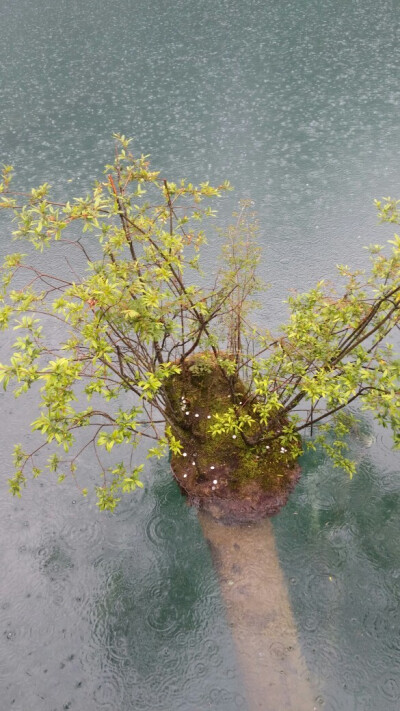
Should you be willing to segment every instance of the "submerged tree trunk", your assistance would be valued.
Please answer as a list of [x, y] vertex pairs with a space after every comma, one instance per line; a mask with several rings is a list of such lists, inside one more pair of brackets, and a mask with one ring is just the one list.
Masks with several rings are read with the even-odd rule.
[[[170, 378], [166, 391], [169, 404], [168, 418], [172, 425], [172, 434], [182, 443], [183, 451], [171, 455], [171, 467], [178, 484], [190, 503], [208, 511], [217, 518], [227, 521], [245, 522], [259, 519], [277, 513], [285, 504], [300, 475], [300, 468], [294, 456], [272, 438], [285, 423], [276, 420], [271, 427], [270, 437], [261, 435], [262, 429], [261, 423], [256, 421], [253, 408], [254, 398], [240, 379], [227, 376], [211, 354], [198, 354], [184, 361], [181, 373]], [[244, 432], [226, 433], [213, 437], [208, 430], [220, 415], [229, 410], [236, 414], [251, 413], [253, 422]]]
[[231, 627], [239, 664], [242, 671], [249, 711], [315, 711], [315, 699], [306, 664], [301, 652], [284, 576], [279, 563], [271, 523], [266, 520], [244, 525], [222, 525], [206, 512], [198, 512], [204, 535], [210, 546], [215, 567], [219, 576], [222, 596], [225, 604], [228, 621]]
[[[238, 412], [249, 412], [254, 399], [247, 391], [242, 381], [228, 377], [209, 353], [190, 357], [184, 362], [181, 373], [168, 380], [169, 419], [172, 433], [183, 444], [182, 452], [171, 455], [171, 466], [175, 477], [189, 502], [200, 507], [199, 518], [204, 535], [210, 546], [235, 644], [238, 659], [246, 686], [246, 695], [250, 711], [313, 711], [314, 705], [308, 672], [300, 650], [286, 586], [276, 551], [271, 524], [263, 518], [277, 512], [286, 502], [299, 477], [300, 469], [296, 461], [271, 437], [268, 444], [259, 437], [261, 425], [255, 421], [243, 437], [240, 432], [212, 437], [208, 429], [217, 415], [231, 409]], [[276, 434], [282, 423], [274, 422]]]

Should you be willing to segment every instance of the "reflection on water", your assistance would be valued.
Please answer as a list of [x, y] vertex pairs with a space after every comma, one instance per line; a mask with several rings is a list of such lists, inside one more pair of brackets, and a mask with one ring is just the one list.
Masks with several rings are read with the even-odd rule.
[[[3, 635], [0, 651], [1, 686], [4, 708], [57, 710], [61, 709], [123, 711], [137, 708], [146, 711], [173, 709], [200, 711], [212, 708], [229, 711], [246, 707], [231, 640], [210, 556], [194, 511], [187, 508], [170, 476], [167, 464], [152, 474], [159, 480], [152, 494], [126, 504], [120, 515], [107, 517], [70, 499], [57, 504], [58, 492], [53, 490], [47, 498], [43, 490], [21, 506], [15, 506], [9, 520], [10, 533], [7, 549], [2, 551], [2, 600], [0, 623]], [[46, 522], [48, 506], [58, 507], [58, 527]], [[29, 520], [24, 518], [29, 508]]]
[[[281, 301], [289, 287], [302, 288], [331, 273], [335, 262], [358, 263], [362, 244], [384, 240], [391, 227], [377, 228], [372, 197], [399, 193], [398, 153], [400, 148], [398, 7], [394, 0], [341, 2], [322, 0], [175, 1], [115, 0], [20, 0], [10, 3], [0, 0], [0, 161], [16, 164], [20, 187], [50, 180], [58, 193], [78, 194], [101, 171], [111, 152], [110, 134], [117, 130], [136, 137], [135, 148], [153, 154], [155, 166], [172, 175], [219, 182], [227, 177], [235, 185], [237, 197], [252, 196], [260, 216], [262, 244], [267, 247], [264, 278], [277, 286], [267, 294], [261, 316], [269, 325], [282, 319]], [[0, 394], [2, 421], [0, 435], [2, 466], [0, 509], [1, 608], [0, 679], [3, 707], [20, 711], [75, 709], [79, 711], [192, 711], [245, 709], [243, 684], [211, 559], [194, 511], [188, 511], [169, 477], [167, 464], [147, 471], [148, 487], [127, 500], [116, 516], [101, 516], [88, 501], [77, 500], [75, 489], [38, 481], [16, 502], [5, 493], [12, 441], [19, 440], [31, 419], [32, 400], [21, 410], [13, 399]], [[287, 507], [274, 522], [277, 545], [288, 584], [301, 646], [316, 690], [315, 705], [323, 711], [397, 711], [400, 703], [399, 464], [380, 433], [371, 433], [371, 442], [354, 437], [358, 449], [359, 471], [352, 483], [319, 458], [305, 458], [303, 479]], [[1, 229], [0, 253], [10, 252], [10, 230]], [[218, 247], [211, 238], [205, 266], [211, 268]], [[230, 213], [234, 200], [222, 205], [222, 215]], [[90, 480], [91, 458], [81, 464]], [[3, 358], [9, 344], [3, 337], [0, 346]]]
[[[127, 709], [201, 711], [208, 709], [243, 710], [284, 708], [344, 711], [397, 711], [400, 697], [400, 556], [399, 552], [400, 478], [398, 469], [377, 470], [370, 458], [372, 447], [365, 453], [353, 482], [315, 455], [303, 462], [304, 474], [286, 509], [270, 523], [230, 529], [207, 519], [200, 528], [196, 512], [187, 508], [169, 474], [167, 461], [151, 472], [152, 487], [125, 503], [117, 516], [107, 516], [76, 500], [74, 490], [48, 485], [28, 490], [22, 502], [10, 501], [3, 485], [2, 508], [0, 682], [5, 708], [57, 710], [65, 709], [123, 711]], [[205, 540], [211, 541], [213, 560]], [[284, 570], [279, 568], [275, 544]]]
[[306, 473], [288, 506], [273, 522], [279, 551], [288, 582], [292, 604], [306, 660], [321, 690], [322, 707], [334, 711], [341, 709], [375, 711], [391, 711], [399, 708], [400, 692], [400, 599], [399, 592], [400, 556], [398, 544], [400, 532], [400, 475], [398, 459], [392, 455], [392, 468], [380, 471], [371, 463], [370, 450], [365, 450], [356, 476], [351, 482], [340, 472], [336, 472], [327, 461], [312, 457], [304, 460]]

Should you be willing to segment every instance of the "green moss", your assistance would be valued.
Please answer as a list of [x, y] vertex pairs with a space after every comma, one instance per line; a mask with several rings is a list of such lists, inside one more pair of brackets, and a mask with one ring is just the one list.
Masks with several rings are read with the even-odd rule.
[[[222, 414], [234, 405], [240, 407], [242, 413], [248, 413], [255, 419], [253, 410], [246, 406], [246, 388], [240, 380], [230, 381], [223, 373], [211, 354], [200, 354], [190, 358], [184, 365], [181, 373], [170, 380], [167, 387], [167, 391], [175, 424], [172, 428], [173, 434], [182, 442], [186, 458], [181, 455], [173, 457], [173, 467], [179, 478], [181, 473], [189, 484], [212, 482], [213, 477], [217, 475], [229, 481], [229, 489], [239, 490], [251, 481], [256, 481], [266, 491], [278, 491], [286, 485], [287, 473], [294, 465], [295, 459], [282, 451], [279, 441], [249, 446], [240, 435], [223, 434], [213, 437], [210, 433], [210, 426], [216, 414]], [[259, 432], [260, 425], [256, 422], [244, 433], [250, 438]]]

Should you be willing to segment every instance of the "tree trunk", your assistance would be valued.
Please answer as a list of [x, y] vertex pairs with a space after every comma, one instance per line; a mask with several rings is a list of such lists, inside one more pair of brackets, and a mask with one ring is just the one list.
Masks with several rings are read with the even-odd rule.
[[[198, 354], [187, 359], [182, 366], [182, 372], [169, 380], [166, 388], [169, 403], [168, 420], [173, 423], [172, 433], [181, 442], [183, 449], [181, 454], [171, 454], [171, 467], [178, 484], [191, 503], [212, 513], [215, 517], [228, 521], [246, 522], [255, 520], [277, 513], [285, 504], [300, 475], [300, 468], [296, 461], [296, 456], [282, 448], [278, 440], [268, 443], [268, 432], [264, 438], [261, 424], [251, 408], [254, 398], [248, 396], [244, 385], [240, 379], [226, 376], [212, 354]], [[208, 431], [217, 416], [225, 413], [229, 410], [237, 414], [250, 413], [254, 421], [247, 431], [220, 435], [214, 438]], [[275, 425], [274, 435], [283, 423]], [[251, 441], [257, 441], [257, 445], [250, 445]]]
[[246, 697], [249, 711], [312, 711], [317, 708], [307, 666], [301, 652], [287, 588], [276, 549], [272, 525], [268, 520], [245, 525], [221, 525], [208, 514], [200, 512], [199, 517], [204, 535], [210, 546], [215, 567], [219, 576], [222, 596], [225, 604], [228, 621], [231, 627], [238, 660], [246, 687]]

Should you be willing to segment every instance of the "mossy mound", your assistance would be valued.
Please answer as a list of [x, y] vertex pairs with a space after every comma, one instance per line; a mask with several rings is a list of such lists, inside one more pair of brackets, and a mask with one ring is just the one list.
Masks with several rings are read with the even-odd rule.
[[[250, 398], [243, 383], [239, 379], [233, 383], [226, 377], [213, 356], [209, 354], [198, 354], [185, 361], [181, 374], [175, 376], [169, 381], [168, 390], [172, 418], [175, 422], [171, 431], [183, 444], [183, 453], [171, 456], [171, 467], [178, 484], [190, 503], [209, 511], [215, 516], [226, 520], [249, 521], [275, 514], [284, 506], [300, 475], [300, 468], [292, 454], [288, 453], [276, 440], [267, 444], [262, 441], [253, 447], [246, 444], [240, 434], [211, 436], [209, 429], [215, 415], [224, 413], [232, 406], [239, 408], [241, 413], [255, 414], [250, 408]], [[260, 429], [256, 422], [246, 433], [248, 439], [255, 438]]]

